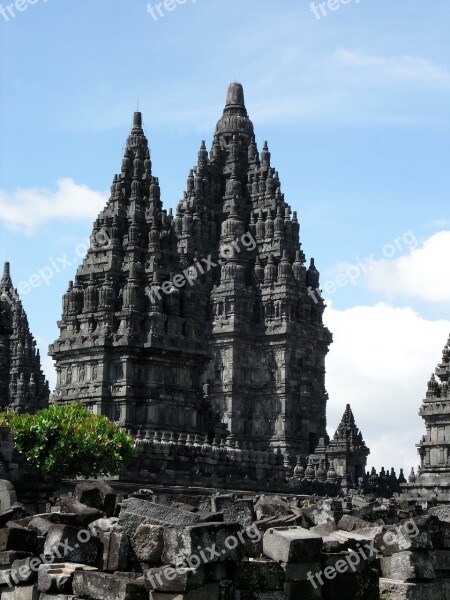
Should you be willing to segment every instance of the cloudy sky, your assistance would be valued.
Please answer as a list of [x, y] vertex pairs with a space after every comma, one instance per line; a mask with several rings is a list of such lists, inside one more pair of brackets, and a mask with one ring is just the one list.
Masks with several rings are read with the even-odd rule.
[[[301, 217], [303, 251], [316, 259], [327, 304], [326, 323], [335, 336], [327, 362], [327, 385], [330, 395], [328, 423], [332, 434], [348, 401], [371, 450], [370, 465], [409, 469], [418, 463], [415, 446], [424, 430], [417, 413], [431, 372], [435, 369], [450, 330], [450, 38], [450, 5], [447, 0], [395, 2], [388, 0], [356, 0], [313, 11], [309, 0], [190, 0], [159, 11], [142, 0], [79, 0], [75, 2], [38, 0], [19, 11], [0, 10], [0, 260], [10, 260], [15, 285], [33, 282], [21, 296], [43, 355], [56, 336], [62, 296], [83, 255], [94, 218], [103, 205], [114, 174], [120, 169], [123, 146], [138, 102], [150, 142], [154, 172], [160, 179], [165, 207], [176, 207], [202, 139], [209, 145], [223, 106], [228, 83], [236, 78], [244, 84], [248, 109], [255, 125], [259, 146], [267, 138], [287, 199]], [[54, 373], [48, 358], [44, 369], [53, 385]]]

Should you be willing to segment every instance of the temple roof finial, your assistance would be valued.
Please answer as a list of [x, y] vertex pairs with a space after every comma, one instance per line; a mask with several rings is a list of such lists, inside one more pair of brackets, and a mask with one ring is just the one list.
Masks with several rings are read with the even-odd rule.
[[134, 111], [133, 124], [133, 130], [137, 130], [141, 131], [142, 129], [142, 113], [138, 111], [136, 111], [135, 113]]
[[227, 95], [226, 106], [240, 106], [245, 107], [244, 94], [243, 87], [241, 83], [234, 81], [229, 86]]

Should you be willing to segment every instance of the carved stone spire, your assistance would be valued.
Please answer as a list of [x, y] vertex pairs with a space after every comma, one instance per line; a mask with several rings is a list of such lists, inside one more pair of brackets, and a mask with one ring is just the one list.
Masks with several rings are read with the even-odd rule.
[[36, 343], [29, 329], [27, 318], [20, 299], [14, 289], [10, 274], [10, 263], [5, 263], [0, 286], [0, 409], [8, 408], [20, 412], [33, 412], [47, 406], [49, 397], [49, 389], [41, 368], [39, 353], [36, 348]]

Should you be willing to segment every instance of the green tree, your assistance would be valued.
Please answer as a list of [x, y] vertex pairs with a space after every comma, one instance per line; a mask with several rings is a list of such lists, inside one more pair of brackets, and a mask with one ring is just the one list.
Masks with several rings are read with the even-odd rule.
[[64, 405], [55, 404], [34, 414], [17, 414], [13, 412], [2, 413], [2, 419], [10, 428], [14, 439], [15, 449], [24, 455], [27, 461], [40, 472], [64, 478], [107, 476], [116, 474], [131, 460], [136, 450], [133, 438], [104, 416], [95, 415], [85, 408], [81, 402]]

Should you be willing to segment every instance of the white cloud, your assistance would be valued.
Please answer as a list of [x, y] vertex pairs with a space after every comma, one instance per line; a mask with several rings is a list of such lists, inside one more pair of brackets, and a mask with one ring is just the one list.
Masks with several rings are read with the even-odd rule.
[[383, 293], [390, 299], [399, 298], [419, 299], [431, 302], [441, 302], [450, 301], [450, 277], [448, 277], [448, 257], [450, 253], [450, 231], [441, 231], [426, 239], [422, 246], [395, 260], [383, 260], [378, 262], [366, 276], [366, 281], [370, 289]]
[[360, 51], [352, 51], [342, 48], [338, 48], [334, 54], [333, 59], [339, 67], [347, 70], [354, 68], [364, 71], [364, 79], [370, 78], [374, 76], [382, 76], [383, 84], [389, 76], [396, 81], [424, 84], [434, 84], [439, 83], [450, 84], [450, 72], [444, 68], [431, 62], [424, 58], [407, 55], [395, 57], [385, 57], [367, 54]]
[[87, 219], [92, 220], [104, 206], [107, 198], [106, 194], [95, 191], [84, 185], [76, 184], [71, 178], [58, 179], [56, 191], [35, 187], [31, 188], [19, 189], [15, 193], [10, 193], [0, 190], [0, 218], [8, 227], [29, 235], [33, 234], [39, 226], [48, 221], [53, 220]]
[[326, 361], [327, 371], [326, 383], [330, 398], [328, 406], [328, 420], [329, 434], [333, 434], [341, 418], [347, 403], [351, 404], [355, 419], [371, 452], [368, 461], [368, 466], [395, 468], [403, 467], [408, 470], [419, 463], [415, 446], [425, 432], [423, 420], [417, 414], [425, 394], [427, 382], [441, 357], [441, 352], [450, 331], [450, 321], [429, 321], [420, 317], [412, 308], [395, 308], [381, 303], [374, 306], [359, 306], [341, 311], [329, 307], [325, 312], [325, 322], [335, 338]]

